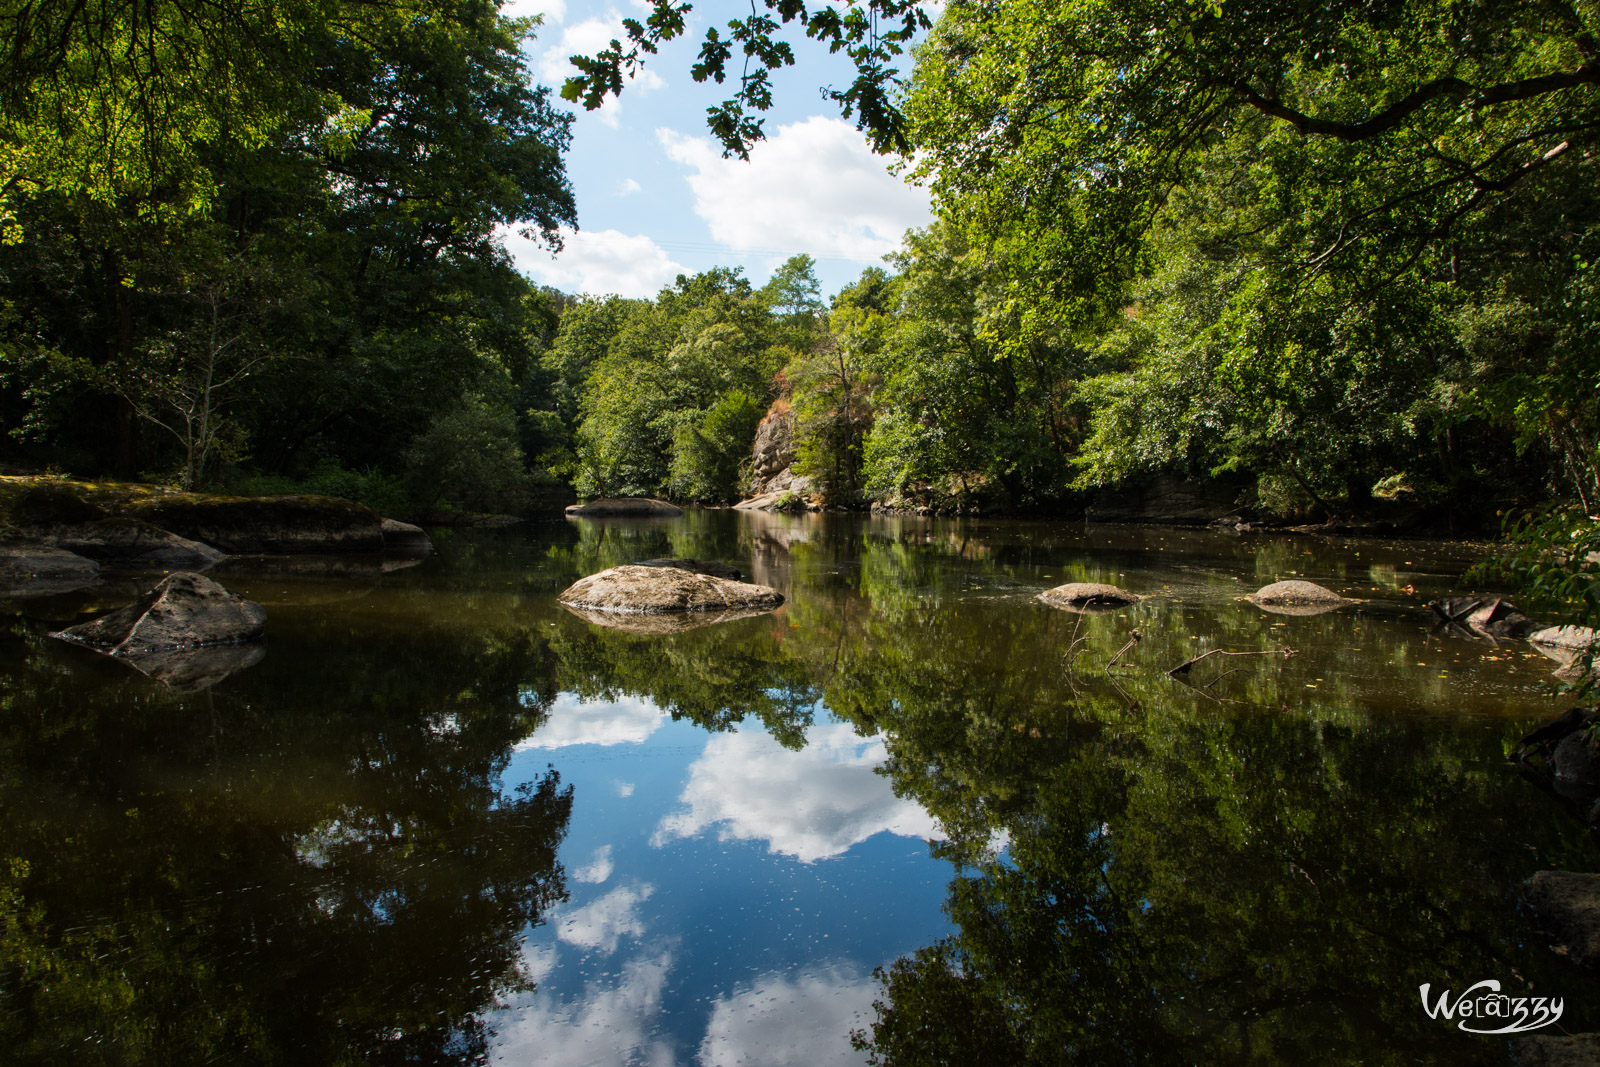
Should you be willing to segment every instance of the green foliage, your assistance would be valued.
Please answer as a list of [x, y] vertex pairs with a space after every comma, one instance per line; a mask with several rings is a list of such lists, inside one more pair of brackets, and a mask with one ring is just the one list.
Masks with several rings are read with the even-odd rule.
[[[858, 128], [867, 131], [878, 151], [906, 151], [909, 147], [897, 98], [901, 83], [898, 69], [891, 65], [917, 33], [930, 27], [928, 15], [917, 0], [852, 0], [846, 5], [819, 4], [810, 9], [798, 0], [763, 0], [764, 11], [752, 4], [749, 16], [729, 21], [727, 39], [714, 27], [708, 28], [691, 75], [696, 82], [725, 82], [736, 49], [743, 57], [735, 95], [707, 111], [707, 125], [729, 153], [748, 159], [749, 147], [763, 136], [763, 120], [749, 113], [769, 110], [772, 100], [769, 72], [795, 63], [791, 42], [774, 35], [793, 22], [808, 39], [827, 45], [830, 52], [844, 51], [855, 65], [858, 75], [846, 90], [823, 89], [824, 95], [838, 104], [845, 119], [856, 115]], [[624, 76], [632, 78], [644, 63], [644, 55], [655, 54], [660, 44], [686, 32], [685, 16], [692, 6], [683, 0], [650, 0], [648, 19], [622, 19], [627, 45], [614, 38], [598, 55], [571, 57], [580, 74], [566, 80], [561, 95], [592, 110], [622, 91]]]
[[421, 512], [402, 476], [374, 469], [363, 471], [348, 470], [331, 461], [324, 461], [303, 478], [256, 474], [240, 476], [224, 485], [228, 493], [239, 496], [314, 495], [340, 498], [355, 501], [386, 517], [407, 518], [418, 516]]
[[515, 421], [509, 406], [468, 393], [438, 415], [416, 439], [406, 456], [405, 482], [413, 498], [425, 512], [442, 502], [471, 512], [516, 513], [527, 505], [531, 484], [516, 437]]
[[765, 412], [765, 405], [744, 393], [736, 391], [725, 395], [703, 414], [698, 422], [686, 420], [678, 425], [674, 435], [669, 491], [674, 498], [693, 502], [722, 504], [736, 502], [740, 495], [740, 471], [750, 452], [750, 443]]

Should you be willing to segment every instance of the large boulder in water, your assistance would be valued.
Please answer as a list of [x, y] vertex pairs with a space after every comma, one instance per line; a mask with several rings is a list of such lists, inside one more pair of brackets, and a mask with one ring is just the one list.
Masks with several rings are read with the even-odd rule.
[[664, 501], [643, 497], [626, 498], [607, 498], [570, 506], [565, 509], [565, 515], [579, 517], [629, 517], [644, 518], [659, 517], [664, 518], [682, 515], [682, 509]]
[[235, 554], [271, 554], [307, 552], [352, 553], [380, 552], [385, 548], [381, 518], [362, 504], [337, 498], [309, 495], [251, 498], [174, 494], [133, 502], [123, 514], [149, 522], [161, 528]]
[[1067, 583], [1039, 594], [1038, 599], [1053, 606], [1076, 611], [1110, 610], [1136, 603], [1141, 597], [1113, 585], [1101, 583]]
[[675, 568], [735, 581], [743, 580], [744, 575], [739, 569], [721, 562], [678, 558], [658, 558], [638, 562], [637, 566]]
[[50, 636], [118, 656], [242, 643], [257, 639], [265, 632], [266, 611], [258, 604], [232, 594], [212, 580], [196, 573], [178, 572], [168, 576], [131, 605]]
[[580, 579], [558, 596], [562, 604], [591, 611], [649, 614], [735, 610], [772, 610], [784, 602], [783, 596], [769, 587], [725, 579], [672, 567], [623, 565]]
[[1334, 610], [1350, 602], [1332, 591], [1314, 583], [1301, 580], [1286, 580], [1268, 584], [1244, 599], [1267, 611], [1280, 614], [1303, 615], [1312, 615]]

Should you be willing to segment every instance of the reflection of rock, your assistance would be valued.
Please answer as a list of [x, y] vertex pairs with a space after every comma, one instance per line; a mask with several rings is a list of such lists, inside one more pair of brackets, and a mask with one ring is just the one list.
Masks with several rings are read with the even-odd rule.
[[625, 633], [657, 636], [674, 634], [736, 620], [768, 614], [772, 608], [741, 608], [724, 610], [646, 614], [611, 611], [592, 610], [566, 604], [566, 610], [589, 623]]
[[1076, 611], [1110, 610], [1135, 603], [1141, 598], [1116, 586], [1102, 583], [1067, 583], [1039, 594], [1039, 599], [1053, 606]]
[[651, 498], [637, 497], [633, 498], [607, 498], [567, 507], [564, 513], [570, 516], [625, 517], [672, 517], [682, 515], [681, 509], [667, 502]]
[[242, 644], [137, 653], [119, 657], [137, 670], [179, 692], [193, 692], [208, 688], [232, 674], [254, 665], [266, 655], [266, 649], [261, 642]]
[[1317, 584], [1299, 580], [1287, 580], [1273, 583], [1263, 587], [1245, 599], [1268, 612], [1289, 615], [1313, 615], [1335, 610], [1350, 601]]
[[688, 559], [661, 558], [641, 561], [636, 565], [650, 567], [666, 567], [687, 570], [692, 572], [735, 581], [742, 580], [744, 575], [739, 569], [727, 564], [715, 561], [704, 561]]
[[239, 643], [257, 639], [264, 633], [266, 613], [259, 605], [230, 593], [216, 582], [195, 573], [179, 572], [168, 576], [128, 607], [50, 635], [120, 657], [137, 653]]
[[428, 555], [432, 548], [431, 540], [428, 535], [421, 527], [385, 517], [380, 524], [384, 552], [398, 555], [419, 557]]
[[1600, 817], [1600, 808], [1594, 804], [1600, 797], [1600, 734], [1595, 728], [1600, 716], [1594, 709], [1572, 708], [1557, 718], [1543, 724], [1523, 737], [1511, 755], [1526, 771], [1543, 780], [1555, 793], [1569, 801], [1582, 816], [1592, 823]]
[[769, 587], [734, 581], [674, 568], [624, 565], [580, 579], [557, 597], [564, 605], [598, 611], [648, 614], [746, 609], [770, 610], [783, 604], [783, 596]]
[[1555, 938], [1555, 947], [1575, 963], [1591, 967], [1600, 962], [1600, 874], [1547, 870], [1537, 872], [1522, 884], [1522, 896], [1542, 931]]
[[335, 498], [305, 495], [264, 498], [213, 497], [194, 494], [178, 494], [135, 502], [124, 513], [150, 522], [159, 527], [235, 554], [313, 552], [354, 553], [379, 552], [384, 546], [380, 517], [362, 504]]
[[47, 595], [85, 587], [97, 582], [101, 568], [93, 561], [59, 548], [27, 545], [0, 545], [0, 588], [9, 596]]
[[80, 525], [58, 527], [51, 531], [53, 541], [61, 548], [94, 560], [135, 566], [204, 568], [224, 558], [225, 554], [208, 545], [176, 535], [145, 521], [125, 517], [104, 519]]

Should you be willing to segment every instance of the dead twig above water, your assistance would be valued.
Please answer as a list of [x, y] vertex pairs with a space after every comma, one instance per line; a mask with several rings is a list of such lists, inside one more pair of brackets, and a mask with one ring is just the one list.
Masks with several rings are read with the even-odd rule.
[[1234, 656], [1282, 656], [1286, 658], [1297, 655], [1297, 651], [1290, 648], [1280, 648], [1276, 649], [1251, 651], [1232, 651], [1220, 649], [1214, 649], [1194, 657], [1176, 666], [1168, 671], [1168, 675], [1174, 677], [1187, 674], [1195, 664], [1213, 655]]
[[1103, 669], [1105, 673], [1109, 674], [1111, 667], [1127, 652], [1140, 642], [1142, 634], [1138, 629], [1129, 631], [1130, 635], [1128, 642], [1108, 661]]

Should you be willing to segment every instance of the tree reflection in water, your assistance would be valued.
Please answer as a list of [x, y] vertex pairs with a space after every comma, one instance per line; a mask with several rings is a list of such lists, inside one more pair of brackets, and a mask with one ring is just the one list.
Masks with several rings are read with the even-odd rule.
[[[571, 797], [553, 771], [511, 797], [500, 795], [499, 778], [511, 746], [538, 726], [552, 693], [548, 650], [524, 634], [427, 630], [354, 644], [314, 625], [273, 640], [270, 656], [215, 694], [176, 696], [108, 661], [96, 663], [29, 633], [0, 660], [6, 715], [0, 719], [4, 953], [0, 960], [0, 1046], [18, 1063], [305, 1063], [482, 1062], [490, 1038], [480, 1014], [526, 984], [519, 965], [521, 934], [566, 893], [555, 853], [569, 820]], [[331, 640], [345, 656], [338, 672], [300, 670]]]

